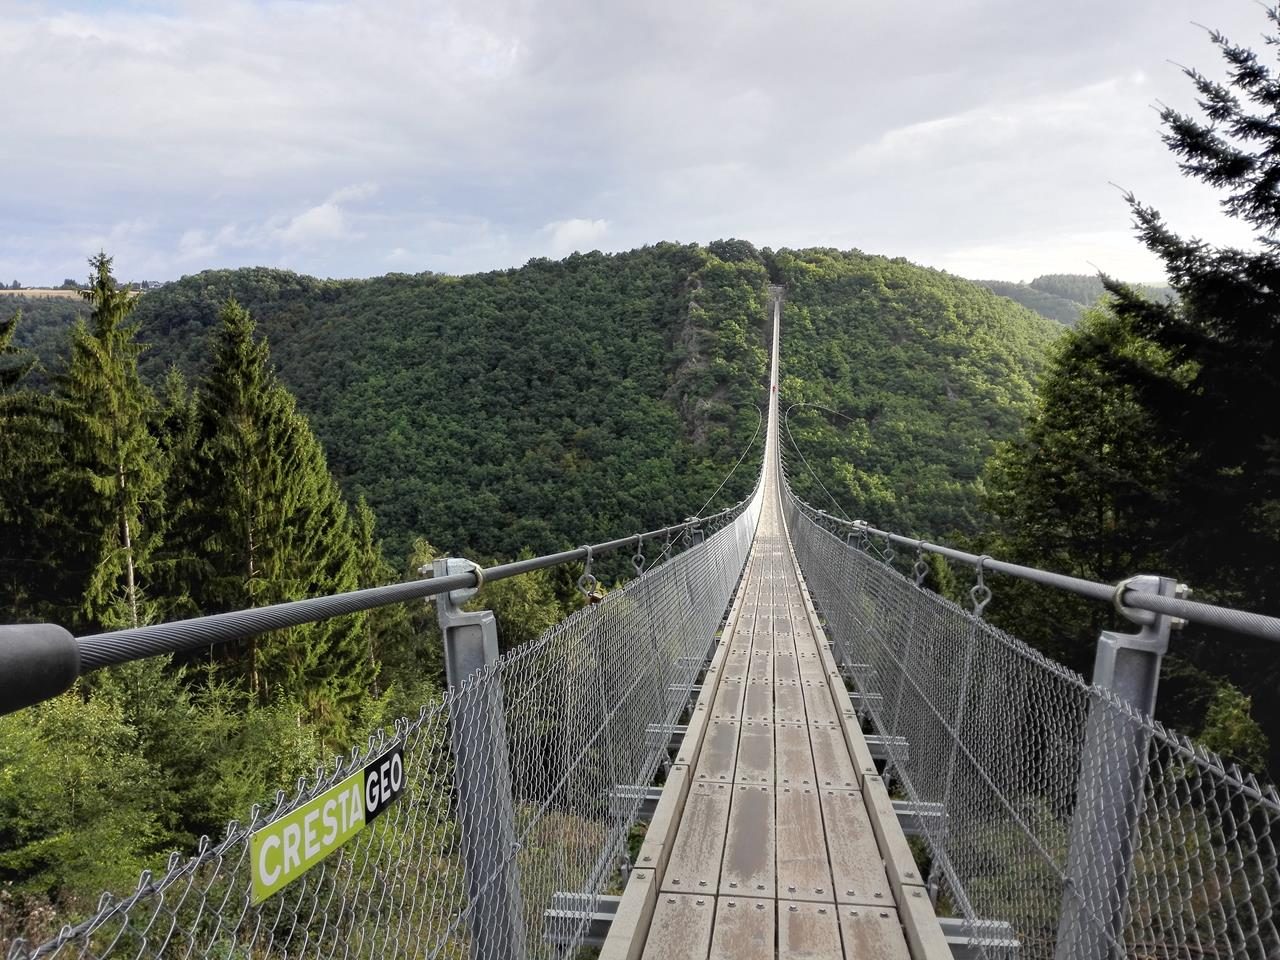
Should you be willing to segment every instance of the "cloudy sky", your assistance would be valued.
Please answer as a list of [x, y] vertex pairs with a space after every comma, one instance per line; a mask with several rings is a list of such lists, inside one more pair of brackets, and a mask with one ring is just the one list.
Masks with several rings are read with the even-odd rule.
[[347, 2], [209, 0], [0, 1], [0, 278], [32, 285], [86, 275], [86, 256], [106, 248], [124, 279], [168, 279], [210, 267], [264, 264], [335, 278], [427, 270], [464, 272], [517, 265], [532, 257], [734, 236], [772, 247], [826, 245], [904, 257], [970, 277], [1026, 280], [1045, 272], [1105, 271], [1134, 280], [1157, 279], [1160, 267], [1135, 243], [1117, 183], [1161, 209], [1178, 229], [1219, 242], [1243, 241], [1207, 189], [1182, 178], [1160, 139], [1155, 102], [1190, 108], [1193, 95], [1176, 62], [1221, 75], [1220, 63], [1199, 22], [1259, 48], [1266, 18], [1253, 0], [606, 0], [383, 0]]

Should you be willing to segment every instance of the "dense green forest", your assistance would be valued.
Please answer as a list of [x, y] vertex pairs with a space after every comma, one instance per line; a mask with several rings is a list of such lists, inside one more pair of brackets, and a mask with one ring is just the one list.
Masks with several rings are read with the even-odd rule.
[[981, 526], [978, 507], [982, 466], [998, 440], [1016, 435], [1031, 408], [1037, 374], [1060, 327], [973, 284], [940, 272], [923, 270], [903, 260], [832, 250], [781, 251], [773, 258], [776, 278], [786, 286], [781, 395], [783, 412], [801, 402], [785, 418], [793, 442], [789, 474], [795, 492], [815, 506], [897, 530], [938, 537], [975, 533]]
[[[1079, 322], [1084, 312], [1096, 304], [1107, 293], [1102, 278], [1096, 275], [1051, 274], [1039, 276], [1028, 283], [1019, 283], [995, 280], [974, 281], [999, 295], [1013, 300], [1049, 319], [1073, 327]], [[1163, 299], [1177, 296], [1171, 287], [1161, 285], [1138, 284], [1134, 286], [1153, 299]]]
[[[913, 440], [888, 431], [874, 435], [879, 484], [901, 481], [890, 461], [900, 444], [913, 470], [937, 446], [949, 495], [932, 502], [923, 480], [903, 509], [944, 529], [969, 523], [977, 500], [970, 479], [985, 448], [1015, 434], [1050, 327], [1037, 317], [966, 283], [904, 263], [849, 252], [759, 250], [737, 240], [701, 247], [664, 244], [614, 256], [594, 254], [466, 278], [424, 274], [332, 283], [266, 269], [202, 273], [138, 297], [115, 285], [106, 256], [96, 257], [84, 301], [6, 300], [23, 313], [0, 323], [0, 599], [4, 621], [47, 620], [84, 632], [340, 591], [405, 577], [444, 550], [490, 561], [616, 536], [731, 503], [749, 490], [759, 470], [759, 444], [712, 504], [706, 502], [753, 435], [765, 394], [767, 302], [771, 280], [795, 288], [787, 315], [790, 373], [783, 391], [842, 405], [855, 399], [845, 381], [851, 365], [885, 371], [863, 384], [899, 423], [955, 394]], [[441, 661], [431, 608], [362, 614], [277, 633], [176, 662], [154, 661], [95, 674], [62, 698], [1, 720], [0, 857], [0, 934], [38, 938], [93, 902], [103, 886], [122, 888], [168, 849], [183, 849], [362, 733], [438, 694]], [[566, 570], [489, 584], [478, 601], [495, 610], [504, 647], [533, 638], [581, 602]], [[109, 844], [118, 854], [107, 864], [91, 854]], [[821, 422], [795, 424], [804, 436], [821, 434]], [[849, 296], [862, 302], [852, 314], [835, 308]], [[877, 338], [857, 335], [881, 314]]]

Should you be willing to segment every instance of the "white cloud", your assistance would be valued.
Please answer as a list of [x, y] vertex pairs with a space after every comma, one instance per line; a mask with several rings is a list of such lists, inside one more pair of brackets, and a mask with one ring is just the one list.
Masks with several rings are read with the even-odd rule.
[[1, 139], [0, 276], [54, 282], [81, 271], [91, 243], [108, 243], [123, 276], [161, 279], [204, 267], [267, 263], [325, 275], [368, 275], [393, 265], [459, 271], [509, 266], [534, 255], [739, 235], [762, 245], [846, 245], [934, 263], [975, 263], [994, 276], [1011, 275], [1035, 259], [1072, 270], [1092, 242], [1100, 265], [1130, 219], [1109, 180], [1134, 189], [1162, 210], [1177, 230], [1214, 238], [1223, 220], [1206, 189], [1182, 178], [1160, 139], [1152, 100], [1192, 107], [1195, 92], [1169, 61], [1195, 64], [1218, 76], [1216, 52], [1192, 21], [1206, 22], [1255, 47], [1266, 17], [1252, 5], [1205, 0], [1085, 0], [1059, 5], [1011, 0], [964, 0], [931, 7], [926, 18], [908, 5], [818, 0], [748, 9], [719, 0], [379, 0], [185, 0], [181, 3], [8, 3], [0, 0], [0, 88], [7, 91], [5, 126], [22, 134]]
[[586, 219], [576, 218], [548, 223], [539, 232], [547, 237], [550, 256], [561, 257], [576, 251], [589, 251], [597, 248], [609, 232], [609, 222], [604, 219]]

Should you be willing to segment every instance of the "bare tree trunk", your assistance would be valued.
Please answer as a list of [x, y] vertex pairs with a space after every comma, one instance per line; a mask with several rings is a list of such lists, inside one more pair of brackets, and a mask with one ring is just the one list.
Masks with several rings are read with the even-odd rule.
[[136, 628], [139, 624], [135, 568], [130, 525], [126, 501], [126, 480], [124, 464], [120, 462], [118, 471], [123, 541], [126, 558], [126, 588], [132, 626]]

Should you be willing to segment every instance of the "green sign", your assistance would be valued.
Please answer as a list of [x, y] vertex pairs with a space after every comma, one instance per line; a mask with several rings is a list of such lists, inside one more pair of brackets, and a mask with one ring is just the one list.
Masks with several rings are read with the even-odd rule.
[[402, 793], [405, 783], [402, 748], [397, 746], [328, 790], [253, 834], [251, 840], [253, 903], [259, 903], [300, 876], [354, 836], [389, 806]]

